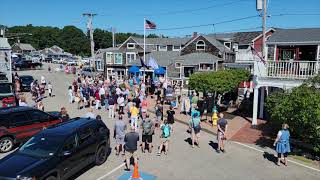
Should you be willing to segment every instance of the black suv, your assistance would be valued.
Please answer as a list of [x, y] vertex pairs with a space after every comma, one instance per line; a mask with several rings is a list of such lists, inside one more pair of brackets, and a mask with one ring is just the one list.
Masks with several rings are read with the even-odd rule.
[[15, 178], [19, 180], [31, 179], [44, 180], [61, 180], [68, 179], [84, 168], [93, 163], [100, 165], [105, 162], [110, 151], [110, 134], [109, 130], [103, 122], [99, 120], [83, 118], [77, 118], [44, 130], [33, 137], [13, 153], [0, 160], [0, 179], [13, 179]]

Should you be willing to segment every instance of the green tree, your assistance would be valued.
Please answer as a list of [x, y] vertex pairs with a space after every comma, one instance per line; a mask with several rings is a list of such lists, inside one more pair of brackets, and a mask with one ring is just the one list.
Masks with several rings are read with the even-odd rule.
[[290, 127], [293, 137], [301, 140], [304, 142], [312, 144], [316, 152], [320, 153], [320, 92], [319, 88], [320, 80], [319, 76], [308, 80], [301, 86], [292, 89], [292, 92], [281, 92], [281, 91], [271, 94], [267, 99], [266, 108], [269, 113], [271, 117], [271, 122], [274, 128], [280, 129], [282, 123], [288, 123]]
[[226, 93], [232, 91], [238, 87], [241, 82], [249, 80], [250, 74], [247, 70], [237, 69], [231, 69], [229, 70], [225, 70], [213, 72], [205, 72], [195, 73], [191, 75], [190, 79], [189, 84], [191, 88], [201, 92], [206, 92], [215, 93], [213, 92], [222, 93]]
[[60, 44], [59, 44], [64, 50], [73, 54], [77, 54], [77, 55], [81, 53], [89, 54], [90, 50], [90, 44], [89, 40], [82, 30], [79, 29], [74, 26], [65, 26], [61, 31], [59, 35], [59, 39]]

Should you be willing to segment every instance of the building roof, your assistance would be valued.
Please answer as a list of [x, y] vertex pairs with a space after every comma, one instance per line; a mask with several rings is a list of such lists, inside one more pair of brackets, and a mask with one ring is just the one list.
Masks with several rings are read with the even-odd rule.
[[193, 66], [197, 65], [201, 63], [213, 63], [219, 61], [223, 61], [223, 59], [208, 53], [192, 53], [177, 57], [176, 59], [182, 63], [182, 65], [187, 65]]
[[9, 43], [8, 42], [7, 38], [0, 38], [0, 49], [11, 49], [11, 47]]
[[253, 40], [261, 34], [263, 33], [260, 31], [254, 31], [252, 32], [238, 32], [234, 34], [233, 41], [237, 42], [240, 45], [246, 45], [251, 44]]
[[228, 49], [219, 41], [214, 37], [213, 36], [209, 36], [201, 35], [208, 40], [208, 41], [222, 52], [233, 52]]
[[[150, 53], [146, 54], [146, 64], [148, 64], [148, 62], [151, 57], [154, 58], [159, 66], [168, 66], [173, 63], [175, 59], [179, 56], [179, 52], [177, 51], [153, 51]], [[139, 66], [141, 62], [140, 63], [140, 59], [136, 59], [138, 60], [133, 61], [130, 63], [128, 63], [132, 65], [134, 64]]]
[[[183, 45], [187, 43], [190, 39], [190, 38], [187, 37], [183, 38], [146, 38], [146, 44], [159, 45]], [[144, 39], [139, 37], [136, 37], [132, 36], [133, 39], [140, 45], [144, 43]]]
[[280, 43], [287, 44], [300, 44], [298, 43], [307, 44], [316, 44], [320, 43], [320, 28], [301, 28], [299, 29], [277, 29], [273, 34], [268, 40], [267, 43], [270, 44], [282, 44]]
[[18, 46], [21, 50], [28, 51], [35, 51], [36, 49], [30, 44], [20, 43], [16, 43], [12, 46]]

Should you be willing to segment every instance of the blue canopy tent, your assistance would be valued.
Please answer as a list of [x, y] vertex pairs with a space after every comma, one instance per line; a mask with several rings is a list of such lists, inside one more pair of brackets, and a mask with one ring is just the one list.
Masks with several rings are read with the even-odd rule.
[[130, 72], [128, 73], [132, 73], [135, 74], [139, 72], [141, 70], [135, 65], [134, 65], [130, 67], [128, 71]]
[[163, 75], [167, 72], [166, 71], [163, 67], [159, 67], [159, 68], [154, 70], [154, 73], [157, 75]]

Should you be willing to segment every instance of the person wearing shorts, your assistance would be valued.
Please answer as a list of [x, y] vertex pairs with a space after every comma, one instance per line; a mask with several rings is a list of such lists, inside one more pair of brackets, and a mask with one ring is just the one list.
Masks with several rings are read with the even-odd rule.
[[138, 163], [137, 162], [137, 144], [139, 140], [139, 134], [136, 132], [134, 127], [131, 127], [131, 131], [126, 134], [124, 139], [125, 143], [125, 147], [126, 153], [125, 152], [126, 164], [126, 171], [130, 171], [130, 162], [131, 156], [134, 160], [134, 164]]
[[119, 155], [121, 149], [122, 151], [122, 155], [124, 155], [125, 151], [123, 146], [124, 146], [125, 143], [124, 140], [127, 127], [126, 123], [123, 121], [122, 116], [123, 115], [119, 115], [119, 119], [117, 120], [116, 121], [114, 127], [114, 137], [116, 141], [116, 155]]
[[218, 146], [217, 153], [221, 153], [219, 152], [221, 151], [225, 153], [225, 149], [224, 144], [225, 146], [225, 140], [227, 139], [226, 136], [227, 131], [228, 123], [226, 119], [224, 119], [224, 117], [223, 113], [220, 113], [219, 116], [220, 118], [217, 123], [218, 132], [217, 135]]
[[141, 148], [143, 153], [144, 153], [147, 146], [148, 146], [148, 150], [150, 154], [152, 151], [152, 147], [153, 147], [152, 143], [154, 132], [154, 124], [147, 114], [145, 113], [143, 113], [142, 116], [142, 141]]
[[[159, 147], [159, 151], [158, 151], [157, 155], [160, 156], [162, 151], [163, 147], [165, 148], [164, 153], [166, 156], [168, 151], [169, 145], [169, 143], [172, 130], [171, 126], [169, 125], [167, 120], [164, 120], [164, 122], [161, 126], [160, 128], [162, 133], [161, 134], [160, 139], [161, 143]], [[165, 132], [167, 131], [168, 133]]]

